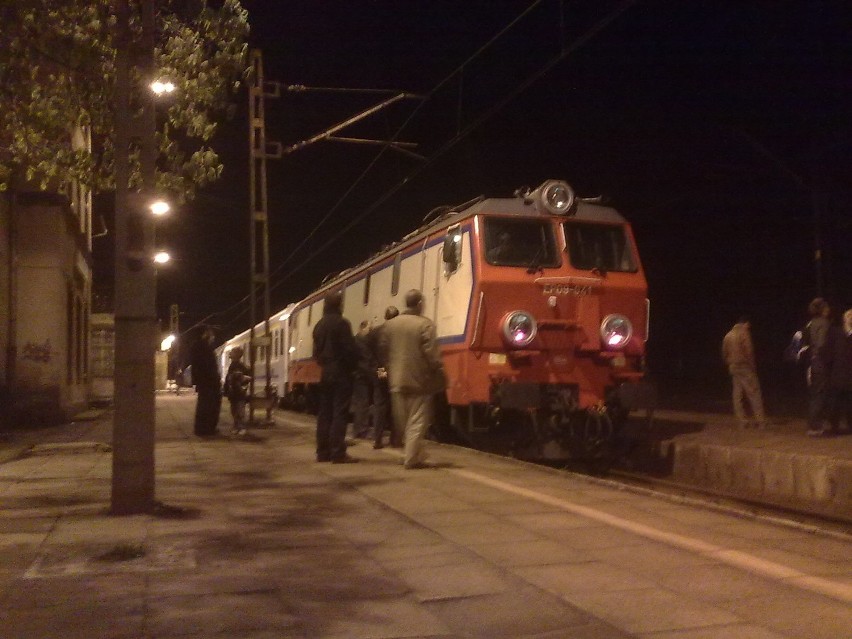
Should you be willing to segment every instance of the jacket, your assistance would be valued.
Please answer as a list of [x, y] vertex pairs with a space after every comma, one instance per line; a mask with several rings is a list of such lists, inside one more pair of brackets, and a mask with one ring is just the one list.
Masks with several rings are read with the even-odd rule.
[[202, 339], [196, 342], [192, 347], [190, 359], [193, 385], [206, 389], [219, 389], [221, 385], [220, 373], [215, 352], [211, 345]]
[[434, 325], [430, 319], [417, 314], [406, 312], [386, 321], [378, 337], [380, 341], [379, 349], [383, 354], [387, 364], [389, 388], [391, 392], [403, 392], [421, 394], [431, 394], [441, 391], [445, 388], [443, 365], [441, 358]]
[[722, 347], [722, 356], [725, 363], [731, 368], [745, 368], [756, 369], [753, 344], [749, 330], [744, 323], [737, 323], [732, 328], [724, 337]]
[[359, 361], [359, 351], [353, 335], [350, 322], [336, 312], [325, 312], [313, 330], [313, 356], [322, 370], [322, 382], [332, 382], [344, 379], [351, 379]]
[[852, 333], [847, 334], [841, 326], [832, 326], [829, 330], [823, 347], [820, 352], [819, 356], [828, 371], [828, 383], [830, 388], [841, 390], [852, 391]]

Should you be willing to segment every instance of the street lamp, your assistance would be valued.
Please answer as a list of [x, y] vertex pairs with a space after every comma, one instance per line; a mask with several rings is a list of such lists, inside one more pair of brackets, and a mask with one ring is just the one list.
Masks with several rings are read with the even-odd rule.
[[150, 204], [149, 208], [153, 215], [158, 216], [162, 216], [169, 212], [171, 208], [168, 202], [162, 199], [158, 199]]
[[175, 85], [171, 81], [156, 80], [151, 82], [149, 86], [156, 96], [160, 96], [174, 92], [176, 89]]
[[170, 255], [167, 251], [161, 250], [156, 253], [153, 257], [153, 261], [157, 264], [164, 264], [168, 263], [171, 259]]
[[169, 351], [176, 339], [176, 337], [174, 334], [170, 334], [162, 340], [160, 347], [160, 351]]

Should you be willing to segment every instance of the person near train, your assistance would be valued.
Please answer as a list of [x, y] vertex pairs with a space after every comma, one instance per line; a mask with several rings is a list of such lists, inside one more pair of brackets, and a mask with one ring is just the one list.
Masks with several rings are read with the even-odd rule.
[[[373, 327], [367, 337], [367, 342], [377, 366], [373, 400], [374, 449], [380, 449], [384, 447], [384, 431], [390, 431], [390, 447], [401, 447], [401, 443], [393, 426], [390, 392], [388, 383], [387, 358], [381, 347], [382, 335], [384, 331], [385, 323]], [[384, 323], [400, 314], [396, 306], [388, 306], [384, 314]]]
[[808, 365], [806, 372], [806, 383], [808, 391], [808, 425], [807, 436], [821, 436], [825, 429], [825, 421], [827, 416], [828, 386], [828, 372], [823, 351], [831, 324], [831, 308], [824, 298], [818, 297], [811, 301], [808, 307], [808, 311], [810, 318], [803, 331], [803, 344], [807, 347], [806, 354]]
[[732, 396], [734, 413], [740, 428], [748, 427], [749, 421], [744, 404], [747, 400], [756, 427], [760, 428], [766, 425], [761, 389], [757, 372], [749, 318], [742, 316], [724, 337], [722, 345], [722, 355], [732, 380]]
[[199, 339], [194, 343], [190, 354], [192, 373], [192, 381], [197, 393], [197, 398], [194, 422], [194, 434], [200, 437], [212, 437], [218, 434], [217, 428], [221, 406], [221, 378], [213, 343], [215, 336], [213, 329], [205, 326], [201, 328]]
[[434, 324], [431, 320], [423, 316], [424, 299], [420, 290], [412, 289], [405, 295], [406, 309], [401, 314], [387, 321], [380, 337], [383, 351], [387, 354], [388, 381], [390, 393], [394, 426], [403, 431], [403, 463], [406, 469], [427, 467], [426, 456], [422, 440], [432, 423], [434, 416], [433, 395], [445, 389], [446, 381]]
[[359, 460], [348, 455], [346, 447], [346, 432], [355, 371], [359, 358], [358, 348], [349, 321], [342, 316], [342, 294], [336, 291], [329, 294], [324, 301], [323, 315], [313, 330], [313, 358], [321, 368], [316, 433], [316, 458], [317, 462], [351, 463]]
[[232, 434], [237, 435], [246, 435], [245, 414], [249, 391], [249, 384], [251, 380], [250, 369], [242, 360], [244, 353], [243, 349], [238, 346], [230, 350], [228, 354], [231, 362], [226, 373], [223, 392], [229, 401], [231, 414], [233, 419]]
[[834, 325], [829, 328], [821, 355], [827, 376], [827, 418], [828, 424], [822, 431], [822, 436], [831, 436], [841, 434], [841, 421], [845, 419], [845, 431], [849, 432], [852, 428], [852, 309], [847, 309], [843, 315], [842, 325]]
[[353, 435], [358, 438], [368, 438], [371, 433], [371, 421], [370, 417], [377, 374], [377, 365], [371, 349], [368, 343], [368, 335], [370, 331], [369, 322], [365, 320], [361, 322], [359, 329], [355, 336], [355, 341], [359, 352], [358, 364], [355, 370], [353, 390], [351, 404], [351, 410], [353, 418]]

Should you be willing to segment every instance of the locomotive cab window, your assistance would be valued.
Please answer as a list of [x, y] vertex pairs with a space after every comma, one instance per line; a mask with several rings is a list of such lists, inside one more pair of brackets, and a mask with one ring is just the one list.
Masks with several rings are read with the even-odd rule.
[[485, 219], [485, 256], [488, 263], [497, 266], [512, 266], [532, 268], [551, 267], [559, 266], [560, 260], [556, 250], [553, 228], [550, 224], [536, 220], [523, 220], [496, 218]]
[[572, 222], [564, 222], [567, 249], [571, 265], [576, 269], [623, 272], [636, 272], [637, 267], [623, 227], [610, 225]]

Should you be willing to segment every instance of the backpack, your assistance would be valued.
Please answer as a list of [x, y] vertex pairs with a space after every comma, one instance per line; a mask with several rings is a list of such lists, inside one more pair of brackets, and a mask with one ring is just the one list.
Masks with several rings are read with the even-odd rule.
[[796, 331], [792, 336], [790, 342], [783, 352], [783, 361], [792, 363], [802, 367], [806, 367], [810, 365], [810, 343], [808, 327], [807, 326], [802, 330]]

